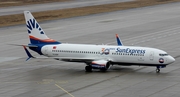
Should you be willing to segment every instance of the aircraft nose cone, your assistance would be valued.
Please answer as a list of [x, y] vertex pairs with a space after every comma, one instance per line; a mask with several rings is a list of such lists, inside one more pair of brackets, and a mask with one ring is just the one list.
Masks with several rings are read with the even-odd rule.
[[175, 57], [174, 59], [171, 55], [169, 58], [169, 63], [171, 63], [175, 62]]

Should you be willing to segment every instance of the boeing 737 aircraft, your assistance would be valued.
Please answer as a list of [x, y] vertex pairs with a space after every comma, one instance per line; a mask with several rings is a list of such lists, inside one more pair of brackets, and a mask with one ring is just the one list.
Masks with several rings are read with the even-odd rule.
[[38, 54], [46, 56], [48, 58], [52, 58], [58, 60], [70, 62], [81, 62], [86, 64], [85, 70], [89, 72], [90, 71], [92, 71], [92, 69], [99, 69], [105, 71], [109, 69], [112, 65], [121, 65], [128, 66], [132, 65], [143, 66], [154, 66], [157, 68], [156, 71], [157, 73], [160, 72], [160, 68], [162, 68], [167, 67], [165, 66], [172, 63], [176, 60], [171, 56], [169, 55], [164, 51], [159, 49], [146, 47], [128, 46], [124, 46], [118, 36], [119, 35], [116, 35], [117, 43], [117, 45], [98, 45], [78, 44], [70, 44], [62, 43], [52, 39], [48, 38], [43, 30], [35, 19], [29, 11], [24, 11], [25, 18], [30, 41], [30, 44], [26, 45], [20, 45], [23, 46], [28, 56], [28, 60], [31, 58], [37, 58], [33, 56], [32, 56], [30, 52], [28, 51], [26, 47], [38, 53]]

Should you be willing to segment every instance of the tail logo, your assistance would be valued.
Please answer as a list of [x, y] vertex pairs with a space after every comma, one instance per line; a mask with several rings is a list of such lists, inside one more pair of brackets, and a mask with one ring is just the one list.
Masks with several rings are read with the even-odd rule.
[[29, 34], [31, 34], [31, 31], [35, 29], [38, 30], [39, 30], [40, 34], [44, 34], [43, 30], [41, 28], [38, 23], [37, 23], [35, 19], [31, 19], [27, 21], [27, 26], [28, 30], [27, 28]]

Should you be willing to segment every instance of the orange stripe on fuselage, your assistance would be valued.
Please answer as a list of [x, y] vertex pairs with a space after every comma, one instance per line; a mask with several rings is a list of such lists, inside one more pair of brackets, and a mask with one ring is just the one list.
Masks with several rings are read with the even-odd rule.
[[55, 40], [51, 39], [40, 39], [30, 35], [29, 36], [30, 39], [38, 40], [44, 42], [57, 42]]

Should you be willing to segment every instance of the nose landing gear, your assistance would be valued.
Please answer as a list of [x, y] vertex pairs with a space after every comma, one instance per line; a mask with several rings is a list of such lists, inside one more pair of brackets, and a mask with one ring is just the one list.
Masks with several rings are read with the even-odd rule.
[[156, 69], [156, 73], [160, 73], [160, 68], [165, 68], [167, 66], [165, 65], [161, 66], [156, 66], [157, 68]]
[[160, 68], [157, 68], [156, 71], [156, 73], [159, 73], [160, 72]]

